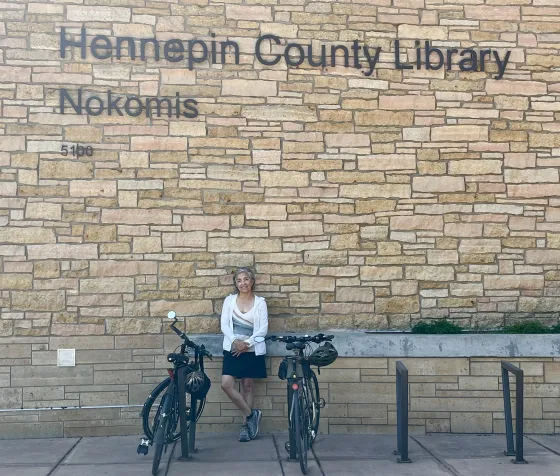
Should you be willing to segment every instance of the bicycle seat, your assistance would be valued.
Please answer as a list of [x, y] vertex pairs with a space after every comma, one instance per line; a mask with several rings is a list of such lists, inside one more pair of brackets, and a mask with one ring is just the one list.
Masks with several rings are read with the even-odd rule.
[[184, 363], [188, 363], [189, 359], [188, 355], [184, 355], [175, 353], [171, 353], [167, 355], [167, 360], [170, 362]]

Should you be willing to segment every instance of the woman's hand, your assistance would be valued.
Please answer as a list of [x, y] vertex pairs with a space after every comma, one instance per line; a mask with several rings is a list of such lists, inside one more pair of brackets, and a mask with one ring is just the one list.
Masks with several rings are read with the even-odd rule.
[[237, 339], [233, 342], [233, 346], [232, 355], [236, 357], [247, 351], [249, 347], [249, 344], [243, 341]]

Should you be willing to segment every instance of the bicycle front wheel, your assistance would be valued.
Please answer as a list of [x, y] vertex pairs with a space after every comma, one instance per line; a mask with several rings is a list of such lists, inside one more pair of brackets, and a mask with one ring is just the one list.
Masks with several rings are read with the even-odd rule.
[[165, 394], [162, 400], [161, 411], [160, 416], [157, 421], [157, 427], [154, 439], [154, 453], [152, 471], [153, 476], [156, 476], [158, 472], [164, 447], [167, 446], [168, 432], [169, 427], [172, 417], [172, 409], [173, 399], [170, 394]]
[[[153, 442], [156, 426], [155, 426], [161, 412], [161, 406], [162, 398], [171, 382], [171, 378], [168, 377], [159, 384], [151, 393], [144, 404], [142, 412], [142, 416], [143, 430], [146, 437]], [[178, 441], [180, 438], [180, 432], [178, 428], [179, 414], [178, 401], [176, 401], [177, 407], [175, 413], [175, 421], [171, 423], [171, 441]], [[196, 420], [200, 419], [205, 403], [205, 399], [197, 402]], [[186, 392], [187, 420], [187, 424], [189, 424], [191, 403], [191, 395]]]
[[303, 474], [307, 474], [308, 461], [307, 460], [308, 442], [307, 413], [305, 408], [303, 407], [301, 393], [297, 391], [294, 395], [293, 413], [292, 413], [295, 442], [300, 464], [300, 468]]

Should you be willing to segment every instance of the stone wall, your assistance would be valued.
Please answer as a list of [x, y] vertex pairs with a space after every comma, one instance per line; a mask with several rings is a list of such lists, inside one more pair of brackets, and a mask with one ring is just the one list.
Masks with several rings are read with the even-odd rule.
[[[560, 140], [558, 120], [560, 11], [556, 0], [370, 0], [365, 2], [282, 0], [245, 2], [204, 0], [157, 2], [138, 0], [87, 0], [76, 2], [14, 1], [0, 4], [0, 399], [8, 408], [32, 401], [87, 405], [137, 402], [132, 385], [145, 391], [155, 370], [154, 356], [121, 342], [162, 341], [162, 318], [171, 307], [184, 317], [187, 332], [219, 332], [218, 318], [223, 297], [230, 292], [232, 267], [253, 265], [258, 273], [258, 292], [268, 299], [271, 330], [360, 329], [408, 328], [420, 319], [449, 317], [466, 326], [493, 327], [531, 316], [556, 324], [560, 302]], [[239, 65], [230, 50], [222, 64], [175, 62], [152, 57], [95, 59], [91, 49], [92, 38], [102, 34], [113, 46], [122, 37], [215, 41], [235, 41], [239, 46]], [[275, 33], [282, 44], [261, 50], [268, 59], [282, 53], [289, 41], [330, 51], [330, 45], [381, 47], [379, 60], [369, 77], [364, 49], [359, 51], [363, 72], [339, 57], [335, 65], [266, 66], [254, 56], [258, 36]], [[196, 99], [197, 118], [98, 113], [98, 101], [92, 101], [89, 113], [75, 114], [67, 100], [65, 114], [60, 114], [61, 89], [74, 101], [105, 95]], [[416, 40], [441, 49], [491, 50], [484, 71], [460, 71], [456, 64], [449, 69], [396, 69], [395, 40], [401, 41], [399, 63], [415, 65]], [[76, 369], [56, 369], [53, 351], [63, 345], [78, 349]], [[68, 41], [79, 41], [82, 27], [88, 31], [84, 59], [78, 47], [67, 46], [60, 52], [62, 26]], [[62, 156], [62, 146], [92, 146], [92, 156]], [[502, 78], [493, 55], [504, 58], [511, 52]], [[97, 53], [108, 51], [99, 39]], [[91, 386], [83, 398], [82, 385]]]
[[[3, 403], [14, 408], [46, 408], [63, 405], [105, 406], [101, 408], [4, 412], [0, 414], [0, 438], [100, 436], [142, 433], [140, 409], [148, 394], [165, 375], [164, 347], [169, 351], [176, 345], [176, 339], [136, 337], [93, 337], [91, 347], [105, 347], [105, 350], [78, 350], [78, 357], [82, 364], [74, 368], [58, 368], [54, 366], [56, 351], [30, 351], [30, 345], [18, 347], [21, 362], [31, 354], [37, 367], [16, 366], [12, 372], [13, 385], [23, 386], [23, 403], [20, 388], [0, 390]], [[395, 360], [402, 360], [409, 370], [409, 414], [410, 432], [416, 434], [448, 432], [457, 433], [505, 433], [500, 366], [500, 358], [340, 358], [332, 366], [322, 369], [318, 377], [321, 395], [327, 403], [322, 412], [320, 428], [321, 433], [380, 433], [392, 434], [396, 432]], [[560, 358], [509, 358], [525, 371], [525, 433], [560, 433]], [[285, 432], [287, 427], [286, 382], [278, 379], [276, 375], [280, 357], [267, 358], [269, 379], [257, 381], [255, 404], [264, 411], [262, 430], [266, 432]], [[240, 413], [220, 389], [221, 359], [208, 363], [207, 371], [213, 382], [199, 427], [200, 431], [237, 431], [241, 422]], [[71, 340], [53, 341], [53, 347], [77, 344]], [[515, 386], [511, 380], [512, 397]], [[14, 365], [18, 362], [13, 351]]]

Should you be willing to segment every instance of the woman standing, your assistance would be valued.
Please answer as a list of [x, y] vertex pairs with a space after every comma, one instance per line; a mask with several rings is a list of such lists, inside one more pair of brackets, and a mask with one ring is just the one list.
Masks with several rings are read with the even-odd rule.
[[[255, 274], [248, 268], [238, 268], [235, 272], [233, 278], [236, 293], [226, 297], [223, 305], [221, 317], [221, 329], [224, 335], [223, 346], [223, 363], [221, 387], [231, 400], [243, 412], [243, 424], [238, 441], [247, 442], [257, 437], [262, 411], [253, 408], [253, 378], [267, 378], [265, 360], [266, 347], [264, 342], [255, 342], [255, 337], [260, 336], [265, 337], [268, 329], [268, 313], [265, 299], [254, 294]], [[234, 385], [237, 377], [242, 380], [242, 393], [238, 392]]]

